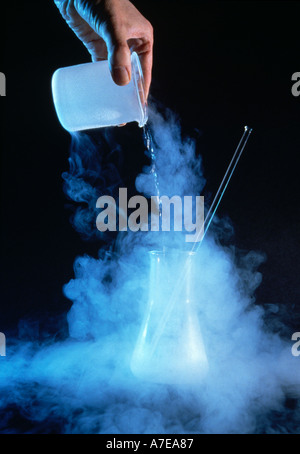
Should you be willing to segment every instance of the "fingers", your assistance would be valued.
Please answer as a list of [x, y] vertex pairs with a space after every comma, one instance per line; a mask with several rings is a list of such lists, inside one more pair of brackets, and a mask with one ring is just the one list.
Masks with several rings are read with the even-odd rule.
[[93, 62], [105, 60], [107, 60], [108, 55], [107, 52], [107, 48], [105, 43], [103, 39], [97, 36], [94, 39], [85, 43], [84, 44], [91, 56]]
[[140, 58], [142, 69], [144, 75], [145, 91], [145, 95], [147, 99], [151, 80], [153, 37], [153, 30], [151, 25], [134, 6], [129, 0], [54, 0], [59, 8], [61, 13], [69, 25], [85, 45], [92, 57], [93, 61], [102, 60], [108, 58], [110, 71], [114, 82], [119, 85], [126, 85], [131, 80], [131, 51], [136, 51]]
[[106, 2], [100, 2], [89, 17], [94, 19], [88, 23], [93, 22], [93, 28], [103, 39], [107, 46], [109, 66], [114, 82], [119, 85], [126, 85], [131, 80], [131, 51], [136, 51], [140, 58], [145, 82], [145, 95], [148, 96], [151, 80], [153, 37], [153, 29], [151, 24], [140, 13], [131, 2], [124, 0], [109, 0]]
[[152, 47], [150, 52], [143, 53], [139, 55], [144, 79], [145, 97], [147, 100], [148, 96], [151, 82], [152, 70]]

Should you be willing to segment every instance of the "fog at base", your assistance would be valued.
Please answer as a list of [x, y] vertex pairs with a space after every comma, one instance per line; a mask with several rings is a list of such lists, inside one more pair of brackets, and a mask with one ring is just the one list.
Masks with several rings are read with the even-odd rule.
[[[63, 341], [27, 342], [17, 340], [7, 348], [7, 355], [0, 368], [1, 410], [17, 405], [20, 415], [38, 425], [43, 421], [59, 420], [59, 431], [66, 433], [135, 433], [179, 434], [212, 433], [299, 433], [300, 419], [299, 411], [300, 377], [299, 359], [291, 355], [291, 343], [278, 334], [278, 322], [276, 331], [268, 321], [273, 308], [255, 305], [254, 293], [263, 278], [257, 269], [265, 258], [261, 252], [241, 252], [234, 245], [222, 246], [218, 240], [225, 222], [218, 218], [217, 229], [213, 226], [201, 246], [193, 263], [193, 319], [197, 321], [208, 365], [207, 373], [190, 383], [185, 380], [169, 383], [135, 376], [130, 367], [154, 284], [149, 251], [165, 249], [175, 251], [185, 248], [184, 235], [134, 232], [119, 236], [114, 252], [100, 250], [98, 259], [87, 256], [77, 258], [74, 265], [75, 276], [64, 288], [64, 293], [73, 303], [68, 315], [69, 338]], [[157, 152], [156, 163], [161, 195], [200, 195], [205, 183], [200, 158], [196, 157], [194, 143], [191, 139], [182, 140], [179, 122], [169, 113], [162, 115], [152, 111], [150, 118]], [[88, 200], [89, 186], [80, 184], [83, 172], [79, 158], [71, 176], [66, 176], [68, 195], [75, 193], [77, 202], [81, 196]], [[149, 196], [153, 190], [151, 173], [145, 171], [136, 179], [137, 190]], [[170, 347], [180, 351], [180, 335], [175, 345], [160, 349], [159, 362], [163, 370], [170, 361]], [[1, 432], [16, 432], [9, 424], [9, 411], [5, 411], [0, 424]], [[74, 226], [81, 232], [86, 212], [81, 210], [74, 217]], [[178, 257], [170, 252], [165, 266], [178, 269]], [[187, 358], [178, 356], [177, 368], [187, 368]], [[293, 409], [286, 407], [286, 396], [293, 399]], [[159, 312], [161, 303], [158, 299], [156, 308]], [[96, 198], [91, 185], [91, 198]], [[172, 310], [168, 322], [172, 325]], [[93, 167], [92, 152], [89, 163]], [[80, 187], [85, 189], [80, 196]], [[147, 348], [144, 353], [147, 360]]]

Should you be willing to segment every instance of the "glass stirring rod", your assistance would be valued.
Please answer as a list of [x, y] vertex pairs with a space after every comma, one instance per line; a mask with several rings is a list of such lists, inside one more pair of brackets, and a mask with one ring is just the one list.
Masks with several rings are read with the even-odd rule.
[[[220, 185], [211, 205], [205, 218], [204, 223], [200, 231], [192, 248], [192, 252], [197, 251], [206, 234], [224, 194], [231, 178], [239, 160], [243, 152], [253, 128], [250, 128], [245, 125], [243, 134], [239, 142]], [[199, 243], [199, 237], [201, 238]]]

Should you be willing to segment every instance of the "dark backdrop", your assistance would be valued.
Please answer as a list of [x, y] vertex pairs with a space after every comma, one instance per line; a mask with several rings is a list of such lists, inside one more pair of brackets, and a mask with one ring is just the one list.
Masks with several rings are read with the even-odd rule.
[[[254, 132], [219, 210], [220, 215], [229, 215], [235, 227], [234, 243], [240, 248], [261, 250], [267, 254], [267, 262], [261, 266], [263, 282], [257, 292], [257, 301], [263, 303], [282, 303], [299, 307], [300, 242], [299, 221], [299, 193], [298, 157], [300, 149], [299, 118], [300, 99], [291, 95], [291, 75], [299, 70], [299, 28], [300, 2], [280, 1], [221, 1], [139, 1], [133, 2], [154, 25], [155, 39], [152, 96], [176, 112], [181, 117], [184, 134], [189, 134], [197, 140], [197, 149], [203, 156], [208, 189], [214, 193], [218, 186], [245, 124], [252, 125]], [[1, 15], [2, 38], [1, 71], [7, 75], [7, 96], [0, 99], [2, 117], [1, 126], [1, 288], [0, 331], [16, 328], [19, 319], [40, 314], [48, 317], [67, 310], [71, 304], [62, 295], [62, 286], [73, 276], [73, 261], [76, 256], [85, 253], [96, 255], [99, 246], [97, 242], [84, 242], [70, 225], [61, 176], [68, 167], [69, 136], [58, 123], [52, 102], [50, 86], [51, 75], [56, 68], [89, 61], [87, 52], [60, 16], [55, 6], [48, 2], [5, 2], [5, 16]], [[128, 125], [123, 132], [117, 132], [121, 140], [131, 135], [139, 153], [140, 129], [135, 125]], [[130, 153], [126, 157], [126, 166], [136, 165]]]

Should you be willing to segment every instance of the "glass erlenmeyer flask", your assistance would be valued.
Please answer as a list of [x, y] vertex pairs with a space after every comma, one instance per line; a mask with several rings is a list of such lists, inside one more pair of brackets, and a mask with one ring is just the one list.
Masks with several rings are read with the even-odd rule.
[[179, 384], [198, 383], [208, 372], [208, 362], [201, 334], [196, 305], [197, 294], [195, 261], [196, 253], [169, 250], [165, 252], [151, 251], [150, 258], [149, 297], [145, 315], [131, 361], [131, 369], [134, 375], [142, 379], [159, 383]]

